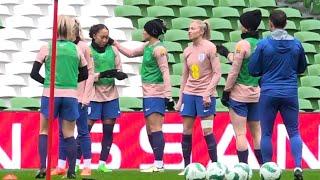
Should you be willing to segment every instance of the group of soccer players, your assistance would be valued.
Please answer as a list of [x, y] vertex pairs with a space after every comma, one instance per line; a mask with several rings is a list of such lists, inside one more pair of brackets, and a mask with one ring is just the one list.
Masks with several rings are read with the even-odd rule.
[[[55, 109], [54, 116], [59, 119], [59, 154], [58, 167], [52, 171], [52, 175], [61, 175], [66, 174], [66, 178], [73, 179], [79, 168], [80, 158], [84, 158], [84, 167], [80, 174], [84, 176], [91, 175], [91, 148], [90, 131], [96, 120], [102, 120], [103, 133], [101, 154], [98, 169], [103, 172], [109, 172], [106, 163], [113, 140], [113, 129], [116, 119], [120, 116], [119, 97], [115, 83], [115, 79], [122, 80], [128, 77], [125, 73], [121, 72], [121, 64], [119, 52], [128, 57], [143, 56], [141, 72], [143, 95], [143, 110], [146, 123], [148, 138], [154, 154], [154, 165], [141, 172], [162, 172], [164, 168], [163, 158], [165, 142], [162, 130], [166, 110], [179, 110], [183, 120], [182, 150], [185, 166], [191, 162], [192, 140], [192, 129], [196, 117], [201, 117], [201, 125], [211, 161], [217, 161], [217, 143], [213, 134], [213, 129], [217, 92], [216, 88], [221, 77], [220, 62], [219, 54], [226, 57], [232, 65], [221, 100], [223, 104], [229, 108], [230, 117], [236, 137], [236, 145], [239, 161], [247, 164], [248, 150], [246, 135], [246, 129], [247, 121], [254, 141], [255, 154], [259, 164], [272, 161], [272, 149], [271, 136], [276, 113], [280, 111], [289, 135], [296, 166], [294, 173], [295, 179], [302, 179], [301, 159], [302, 149], [301, 139], [298, 128], [297, 74], [303, 73], [306, 67], [306, 61], [303, 49], [300, 42], [288, 34], [284, 29], [286, 22], [286, 16], [283, 11], [276, 10], [271, 13], [269, 22], [271, 33], [269, 37], [261, 40], [257, 29], [261, 22], [261, 13], [258, 9], [242, 14], [240, 18], [241, 28], [241, 39], [236, 45], [234, 53], [230, 53], [226, 47], [210, 42], [210, 27], [207, 21], [195, 20], [191, 22], [188, 33], [191, 44], [184, 50], [183, 57], [184, 65], [181, 83], [179, 99], [176, 106], [172, 98], [167, 51], [160, 39], [167, 30], [163, 20], [155, 19], [147, 22], [144, 27], [143, 37], [145, 43], [139, 47], [132, 49], [125, 48], [118, 42], [110, 39], [108, 28], [102, 24], [93, 25], [90, 29], [91, 46], [89, 46], [83, 41], [80, 23], [74, 18], [59, 15], [58, 23], [57, 61], [55, 88]], [[41, 48], [33, 67], [30, 77], [45, 85], [41, 105], [39, 143], [40, 169], [35, 178], [45, 178], [47, 144], [49, 83], [51, 56], [51, 45], [47, 44]], [[45, 64], [45, 79], [38, 73], [43, 63]], [[74, 130], [77, 124], [78, 136], [74, 139]], [[70, 165], [66, 173], [66, 159]]]

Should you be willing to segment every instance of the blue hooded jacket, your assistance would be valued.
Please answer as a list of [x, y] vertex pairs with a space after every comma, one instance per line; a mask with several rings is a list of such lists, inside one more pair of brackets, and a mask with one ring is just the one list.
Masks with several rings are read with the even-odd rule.
[[253, 76], [261, 76], [260, 84], [261, 90], [261, 94], [264, 95], [276, 97], [292, 97], [297, 96], [298, 83], [298, 75], [304, 72], [307, 66], [304, 50], [300, 41], [287, 34], [285, 30], [276, 29], [278, 30], [273, 31], [269, 37], [263, 39], [259, 42], [255, 51], [250, 59], [249, 66], [249, 73]]

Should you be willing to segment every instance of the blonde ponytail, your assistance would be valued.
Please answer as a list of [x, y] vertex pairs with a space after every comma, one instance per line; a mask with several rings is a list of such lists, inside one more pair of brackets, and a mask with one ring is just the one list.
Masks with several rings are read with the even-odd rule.
[[193, 20], [192, 23], [194, 22], [198, 24], [201, 30], [203, 30], [204, 33], [203, 34], [202, 38], [209, 40], [210, 40], [211, 36], [210, 27], [209, 22], [207, 20], [203, 21], [199, 20]]

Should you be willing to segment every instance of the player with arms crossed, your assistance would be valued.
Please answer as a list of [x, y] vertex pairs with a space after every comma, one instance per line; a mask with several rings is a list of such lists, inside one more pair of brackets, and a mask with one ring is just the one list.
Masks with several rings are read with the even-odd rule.
[[239, 162], [248, 163], [248, 144], [246, 136], [247, 130], [246, 126], [248, 121], [249, 128], [253, 138], [254, 150], [255, 155], [260, 165], [262, 164], [262, 159], [260, 147], [261, 133], [258, 110], [258, 103], [260, 94], [259, 81], [259, 77], [254, 77], [249, 74], [248, 67], [249, 59], [259, 40], [259, 33], [257, 29], [261, 22], [261, 18], [262, 18], [260, 10], [255, 10], [244, 13], [240, 16], [241, 30], [242, 32], [241, 37], [242, 39], [236, 45], [236, 53], [229, 53], [225, 47], [221, 46], [217, 46], [218, 52], [232, 61], [232, 67], [231, 72], [229, 72], [222, 98], [221, 100], [223, 104], [229, 108], [230, 117], [236, 137], [236, 145]]
[[287, 20], [286, 14], [280, 10], [276, 10], [270, 13], [269, 25], [271, 32], [270, 36], [260, 41], [249, 62], [249, 71], [252, 76], [261, 76], [260, 86], [261, 88], [261, 93], [259, 101], [259, 117], [261, 124], [262, 135], [261, 140], [261, 150], [264, 163], [272, 161], [272, 143], [271, 139], [273, 130], [274, 123], [276, 116], [279, 110], [283, 120], [284, 124], [288, 133], [290, 140], [291, 149], [295, 164], [294, 175], [295, 180], [303, 180], [301, 165], [302, 161], [302, 141], [299, 130], [298, 114], [299, 114], [297, 74], [301, 74], [305, 71], [307, 64], [304, 50], [300, 42], [285, 31], [284, 28], [286, 26]]
[[[219, 57], [216, 50], [216, 46], [210, 41], [210, 28], [207, 21], [194, 20], [190, 25], [189, 30], [189, 39], [193, 42], [184, 51], [183, 55], [184, 57], [184, 65], [181, 83], [179, 100], [175, 109], [181, 111], [180, 113], [183, 118], [183, 130], [182, 147], [184, 162], [186, 167], [190, 162], [190, 159], [192, 147], [192, 133], [194, 121], [198, 115], [201, 119], [201, 126], [203, 130], [203, 134], [206, 141], [210, 158], [212, 162], [217, 162], [217, 144], [213, 132], [213, 121], [215, 113], [215, 109], [216, 101], [215, 96], [217, 96], [216, 88], [221, 76], [220, 64]], [[182, 171], [179, 175], [183, 175]]]
[[164, 115], [167, 104], [168, 109], [173, 109], [174, 106], [171, 94], [171, 87], [168, 64], [167, 50], [159, 40], [159, 36], [166, 32], [166, 27], [160, 19], [156, 19], [147, 22], [144, 27], [143, 38], [147, 43], [133, 50], [130, 50], [123, 47], [117, 42], [115, 43], [120, 52], [129, 57], [135, 57], [143, 55], [143, 59], [141, 71], [143, 94], [143, 105], [144, 115], [146, 119], [146, 127], [149, 140], [151, 146], [155, 157], [154, 166], [153, 166], [140, 172], [159, 172], [164, 170], [163, 157], [165, 144], [164, 137], [162, 130], [162, 125], [164, 121]]
[[[62, 150], [65, 152], [69, 163], [69, 167], [66, 178], [75, 179], [75, 169], [77, 145], [74, 136], [74, 130], [77, 118], [79, 117], [77, 93], [78, 82], [88, 79], [87, 61], [79, 48], [73, 42], [75, 39], [75, 19], [67, 16], [58, 16], [58, 32], [57, 49], [55, 91], [54, 118], [58, 117], [62, 119], [61, 123], [63, 138], [62, 140], [64, 145]], [[42, 46], [32, 67], [31, 77], [44, 85], [43, 95], [41, 99], [40, 120], [39, 150], [40, 160], [40, 169], [35, 178], [44, 178], [45, 176], [47, 149], [49, 108], [50, 80], [51, 68], [50, 70], [51, 58], [51, 44]], [[39, 73], [41, 67], [44, 62], [45, 64], [45, 79]]]

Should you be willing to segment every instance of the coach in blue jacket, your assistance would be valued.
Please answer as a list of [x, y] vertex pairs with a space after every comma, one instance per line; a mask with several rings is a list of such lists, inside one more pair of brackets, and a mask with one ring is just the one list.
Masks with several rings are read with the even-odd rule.
[[261, 88], [261, 94], [259, 102], [259, 118], [261, 122], [262, 135], [261, 140], [261, 149], [264, 163], [272, 161], [272, 142], [271, 140], [274, 122], [278, 111], [280, 111], [283, 121], [288, 133], [290, 140], [292, 154], [295, 162], [294, 179], [299, 180], [303, 179], [301, 165], [302, 157], [302, 142], [299, 130], [298, 113], [299, 113], [298, 94], [298, 75], [305, 71], [307, 64], [303, 47], [299, 41], [287, 33], [284, 29], [286, 25], [287, 19], [286, 15], [283, 11], [275, 10], [270, 14], [269, 24], [271, 32], [270, 36], [264, 39], [259, 42], [255, 51], [251, 57], [249, 64], [249, 71], [252, 76], [261, 76], [260, 86]]

